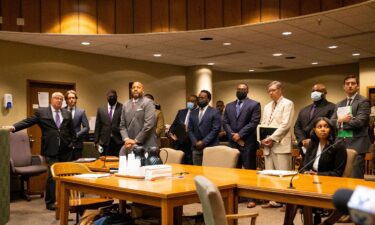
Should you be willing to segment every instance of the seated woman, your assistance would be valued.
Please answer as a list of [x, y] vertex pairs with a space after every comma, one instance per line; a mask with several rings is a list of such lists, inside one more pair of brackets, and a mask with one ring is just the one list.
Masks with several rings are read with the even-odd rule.
[[[313, 163], [306, 167], [301, 173], [308, 174], [326, 176], [334, 176], [339, 177], [343, 174], [345, 167], [347, 159], [347, 155], [346, 148], [343, 143], [338, 143], [333, 146], [335, 139], [335, 128], [331, 123], [328, 118], [323, 117], [319, 117], [314, 121], [313, 128], [311, 132], [311, 141], [307, 149], [304, 161], [304, 165], [305, 165], [316, 157]], [[287, 204], [286, 209], [284, 220], [284, 225], [292, 225], [297, 211], [297, 205]], [[325, 221], [324, 224], [331, 224], [329, 223]]]

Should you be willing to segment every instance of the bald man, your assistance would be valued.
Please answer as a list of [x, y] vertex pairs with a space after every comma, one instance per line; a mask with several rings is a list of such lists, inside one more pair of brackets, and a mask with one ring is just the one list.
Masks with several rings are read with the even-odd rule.
[[71, 113], [64, 108], [61, 107], [65, 96], [60, 92], [56, 92], [51, 95], [50, 107], [40, 107], [35, 111], [34, 115], [19, 122], [13, 125], [10, 129], [14, 132], [30, 127], [36, 124], [40, 127], [42, 132], [41, 149], [41, 154], [44, 155], [49, 168], [46, 186], [46, 193], [45, 198], [46, 208], [49, 210], [55, 210], [55, 184], [52, 178], [50, 168], [54, 163], [59, 162], [70, 161], [72, 157], [73, 146], [76, 140], [76, 135], [72, 118]]
[[305, 155], [304, 154], [308, 145], [310, 141], [310, 132], [311, 132], [314, 120], [319, 117], [324, 117], [331, 118], [334, 112], [335, 108], [335, 104], [330, 102], [326, 100], [327, 90], [325, 85], [319, 83], [312, 86], [310, 97], [313, 103], [305, 107], [299, 112], [297, 120], [294, 127], [294, 133], [297, 139], [299, 148], [300, 148], [301, 154]]
[[144, 97], [144, 87], [142, 83], [138, 82], [134, 82], [131, 88], [131, 92], [132, 98], [123, 105], [122, 113], [121, 115], [120, 130], [123, 141], [124, 140], [126, 149], [130, 150], [135, 145], [140, 145], [146, 147], [157, 146], [155, 128], [156, 119], [155, 114], [155, 107], [153, 102], [151, 99]]

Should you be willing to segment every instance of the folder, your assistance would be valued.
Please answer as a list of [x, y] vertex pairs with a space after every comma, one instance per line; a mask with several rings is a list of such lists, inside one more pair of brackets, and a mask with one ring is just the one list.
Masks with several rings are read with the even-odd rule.
[[264, 139], [270, 136], [276, 131], [277, 127], [273, 127], [262, 125], [258, 125], [257, 130], [257, 138], [258, 142], [259, 142]]

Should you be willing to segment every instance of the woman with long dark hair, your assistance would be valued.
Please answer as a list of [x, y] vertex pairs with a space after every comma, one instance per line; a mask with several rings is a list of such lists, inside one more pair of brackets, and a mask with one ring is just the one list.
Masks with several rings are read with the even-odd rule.
[[[305, 165], [316, 157], [313, 163], [306, 167], [301, 173], [308, 174], [326, 176], [332, 176], [341, 177], [344, 171], [347, 159], [347, 154], [345, 145], [342, 143], [338, 143], [332, 146], [335, 142], [336, 135], [335, 128], [331, 123], [329, 119], [324, 117], [320, 117], [315, 120], [313, 125], [313, 129], [311, 132], [311, 141], [307, 149], [303, 164]], [[286, 211], [284, 219], [284, 225], [292, 225], [297, 209], [297, 205], [287, 204]], [[323, 224], [329, 224], [326, 220]]]

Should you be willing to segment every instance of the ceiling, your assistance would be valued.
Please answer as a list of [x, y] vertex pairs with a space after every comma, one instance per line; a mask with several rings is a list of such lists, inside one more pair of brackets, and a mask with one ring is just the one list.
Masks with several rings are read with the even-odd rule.
[[[134, 34], [100, 35], [72, 35], [8, 32], [0, 32], [0, 39], [4, 40], [98, 54], [183, 66], [206, 65], [214, 62], [213, 69], [218, 71], [237, 72], [248, 72], [252, 70], [256, 72], [265, 72], [350, 63], [358, 62], [360, 58], [375, 57], [375, 1], [369, 1], [364, 3], [321, 13], [273, 22], [197, 31], [191, 31], [160, 33]], [[212, 41], [201, 41], [201, 37], [212, 37]], [[286, 31], [293, 32], [288, 37], [281, 34]], [[88, 46], [81, 45], [82, 41], [91, 42]], [[155, 52], [163, 55], [160, 57], [154, 57]], [[282, 56], [273, 56], [274, 53], [282, 53]], [[334, 49], [328, 49], [333, 45], [339, 46]], [[353, 56], [352, 53], [360, 53], [360, 56]], [[290, 60], [285, 57], [296, 57]], [[222, 45], [226, 42], [232, 45]], [[312, 65], [313, 61], [319, 64]]]

